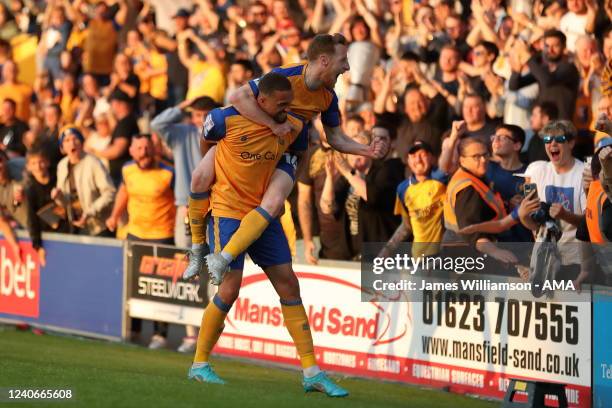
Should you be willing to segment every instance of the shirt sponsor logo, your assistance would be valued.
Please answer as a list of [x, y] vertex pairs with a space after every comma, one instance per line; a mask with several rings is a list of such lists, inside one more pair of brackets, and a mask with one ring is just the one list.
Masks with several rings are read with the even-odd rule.
[[277, 159], [275, 152], [267, 151], [263, 153], [251, 152], [247, 152], [245, 151], [240, 153], [240, 157], [244, 160], [268, 160], [272, 161]]

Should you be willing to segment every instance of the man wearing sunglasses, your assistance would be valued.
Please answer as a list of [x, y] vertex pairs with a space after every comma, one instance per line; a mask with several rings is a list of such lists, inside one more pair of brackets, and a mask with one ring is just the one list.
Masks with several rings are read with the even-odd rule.
[[[559, 221], [562, 233], [559, 244], [564, 272], [568, 279], [575, 279], [578, 272], [581, 260], [580, 249], [576, 235], [577, 226], [581, 223], [586, 206], [586, 198], [583, 187], [582, 177], [584, 163], [574, 157], [572, 153], [577, 132], [573, 124], [569, 121], [562, 120], [549, 122], [541, 131], [542, 139], [545, 145], [545, 149], [550, 162], [538, 161], [530, 164], [525, 172], [526, 178], [526, 183], [535, 183], [537, 187], [537, 198], [533, 198], [529, 201], [543, 201], [551, 205], [549, 215]], [[534, 231], [538, 231], [539, 227], [530, 216], [522, 216], [521, 221], [526, 227]]]

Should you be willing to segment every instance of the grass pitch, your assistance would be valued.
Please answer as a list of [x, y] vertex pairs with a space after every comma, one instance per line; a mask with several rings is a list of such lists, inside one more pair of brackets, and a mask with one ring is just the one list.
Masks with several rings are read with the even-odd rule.
[[218, 374], [229, 383], [224, 386], [188, 382], [186, 377], [192, 356], [169, 351], [150, 351], [141, 347], [52, 335], [36, 335], [0, 326], [0, 387], [31, 388], [71, 388], [76, 396], [72, 402], [33, 402], [14, 404], [0, 403], [1, 407], [12, 405], [18, 407], [32, 406], [107, 407], [296, 407], [385, 407], [419, 408], [462, 407], [476, 408], [496, 406], [500, 404], [447, 393], [391, 383], [334, 376], [352, 394], [346, 399], [331, 399], [319, 393], [303, 393], [301, 386], [300, 372], [256, 365], [228, 359], [214, 358], [213, 363]]

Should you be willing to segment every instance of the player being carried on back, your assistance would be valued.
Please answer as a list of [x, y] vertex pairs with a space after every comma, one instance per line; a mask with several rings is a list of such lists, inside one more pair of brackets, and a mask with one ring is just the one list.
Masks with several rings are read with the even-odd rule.
[[[324, 34], [315, 36], [307, 50], [307, 62], [275, 69], [272, 71], [287, 77], [293, 86], [294, 98], [289, 109], [309, 123], [320, 113], [327, 141], [334, 149], [344, 153], [379, 158], [385, 156], [388, 145], [381, 139], [376, 139], [369, 145], [364, 145], [351, 140], [342, 132], [338, 100], [333, 88], [339, 75], [349, 70], [346, 39], [340, 34]], [[189, 215], [192, 234], [192, 247], [188, 266], [183, 275], [183, 279], [190, 279], [198, 275], [204, 264], [205, 257], [212, 284], [219, 284], [233, 259], [246, 250], [262, 233], [269, 224], [269, 220], [256, 208], [243, 218], [239, 228], [228, 243], [217, 254], [209, 254], [205, 242], [205, 231], [204, 218], [209, 208], [209, 190], [215, 179], [214, 166], [214, 146], [206, 154], [192, 174], [191, 191], [189, 203]], [[254, 122], [266, 126], [278, 137], [285, 135], [291, 130], [291, 122], [278, 123], [261, 109], [255, 100], [259, 93], [258, 80], [253, 80], [236, 91], [230, 101], [240, 114]], [[273, 219], [279, 216], [284, 207], [284, 202], [292, 190], [294, 182], [286, 172], [276, 169], [259, 206]], [[289, 160], [295, 165], [299, 156], [292, 156]]]
[[[278, 219], [274, 219], [259, 205], [275, 172], [281, 171], [292, 181], [295, 177], [295, 162], [291, 160], [288, 151], [305, 151], [308, 146], [308, 128], [302, 120], [287, 110], [294, 96], [290, 81], [283, 75], [271, 72], [261, 78], [257, 105], [278, 123], [291, 123], [290, 131], [281, 136], [275, 137], [270, 128], [248, 120], [232, 106], [212, 110], [206, 119], [203, 135], [205, 142], [217, 143], [214, 161], [216, 180], [212, 188], [211, 204], [212, 214], [208, 227], [209, 243], [212, 251], [218, 251], [236, 234], [242, 224], [241, 220], [256, 212], [266, 219], [266, 226], [258, 238], [249, 246], [247, 251], [253, 261], [264, 270], [280, 298], [281, 308], [285, 325], [295, 345], [303, 370], [304, 377], [303, 384], [305, 391], [321, 391], [332, 397], [344, 397], [349, 393], [334, 383], [319, 368], [316, 362], [312, 337], [306, 313], [300, 295], [299, 282], [291, 266], [291, 256], [286, 237]], [[221, 384], [225, 382], [214, 372], [209, 363], [209, 356], [223, 329], [225, 318], [238, 297], [242, 279], [245, 253], [241, 252], [229, 264], [231, 271], [220, 284], [217, 293], [205, 309], [198, 338], [195, 358], [188, 375], [191, 380]]]

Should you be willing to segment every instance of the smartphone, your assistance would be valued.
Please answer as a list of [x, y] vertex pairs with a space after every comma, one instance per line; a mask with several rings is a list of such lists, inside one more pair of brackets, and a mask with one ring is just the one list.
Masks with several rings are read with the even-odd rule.
[[537, 195], [537, 185], [534, 183], [526, 183], [525, 185], [524, 183], [523, 192], [525, 197], [529, 196], [532, 193], [530, 192], [536, 191], [536, 197]]

